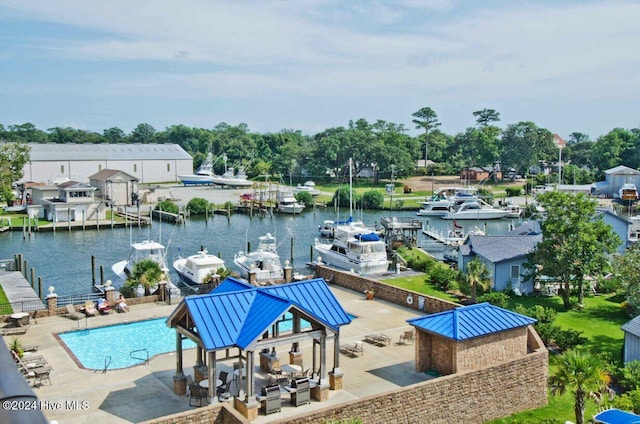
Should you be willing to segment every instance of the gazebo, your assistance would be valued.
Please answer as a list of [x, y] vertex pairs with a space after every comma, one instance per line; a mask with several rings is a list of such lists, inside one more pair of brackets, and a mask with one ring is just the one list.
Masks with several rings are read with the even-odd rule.
[[[230, 359], [237, 359], [240, 368], [246, 368], [246, 379], [238, 378], [239, 390], [234, 395], [234, 407], [248, 418], [256, 418], [259, 405], [256, 398], [254, 369], [258, 355], [260, 368], [266, 371], [279, 360], [275, 348], [285, 345], [289, 347], [289, 360], [291, 364], [302, 365], [302, 354], [299, 347], [301, 341], [313, 340], [312, 368], [314, 372], [311, 394], [314, 399], [321, 401], [328, 399], [328, 390], [342, 388], [342, 373], [339, 367], [339, 337], [340, 327], [350, 323], [351, 319], [322, 278], [274, 286], [256, 287], [236, 278], [229, 277], [207, 295], [185, 297], [167, 319], [167, 326], [176, 329], [176, 374], [174, 378], [174, 392], [181, 395], [186, 393], [186, 378], [183, 367], [183, 339], [190, 339], [197, 344], [195, 375], [197, 380], [207, 378], [209, 382], [209, 397], [215, 402], [217, 362]], [[326, 341], [332, 337], [334, 345], [333, 366], [327, 373]], [[291, 319], [291, 330], [281, 331], [279, 323]], [[302, 328], [303, 320], [311, 324]], [[285, 318], [288, 312], [292, 318]]]

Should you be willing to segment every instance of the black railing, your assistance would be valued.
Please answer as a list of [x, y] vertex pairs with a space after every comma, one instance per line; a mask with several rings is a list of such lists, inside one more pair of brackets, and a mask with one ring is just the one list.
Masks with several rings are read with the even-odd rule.
[[8, 303], [0, 304], [0, 315], [7, 315], [18, 312], [34, 312], [32, 311], [47, 309], [43, 302], [39, 299], [33, 299], [35, 300], [30, 300]]

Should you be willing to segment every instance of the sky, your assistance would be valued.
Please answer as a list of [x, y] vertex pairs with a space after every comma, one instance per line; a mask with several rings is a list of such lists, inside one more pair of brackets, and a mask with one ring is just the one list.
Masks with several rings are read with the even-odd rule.
[[490, 108], [500, 113], [500, 127], [528, 120], [567, 139], [572, 132], [586, 133], [593, 140], [615, 128], [640, 127], [640, 1], [519, 0], [371, 0], [245, 0], [223, 1], [191, 0], [2, 0], [0, 7], [0, 124], [6, 126], [30, 122], [40, 129], [67, 127], [95, 131], [118, 127], [128, 133], [142, 122], [161, 130], [176, 124], [209, 129], [224, 121], [230, 125], [247, 124], [250, 131], [264, 133], [292, 129], [310, 135], [363, 118], [371, 122], [382, 120], [404, 125], [411, 135], [419, 134], [410, 115], [426, 106], [436, 111], [443, 132], [454, 135], [475, 124], [474, 111]]

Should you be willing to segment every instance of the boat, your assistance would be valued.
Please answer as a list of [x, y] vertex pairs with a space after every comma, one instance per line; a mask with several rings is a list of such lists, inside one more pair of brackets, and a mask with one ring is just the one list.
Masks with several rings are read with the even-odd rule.
[[15, 204], [11, 206], [6, 206], [3, 208], [6, 214], [7, 213], [20, 213], [26, 211], [28, 206], [25, 202], [24, 204]]
[[212, 179], [214, 184], [223, 186], [234, 187], [249, 187], [253, 185], [252, 181], [248, 180], [247, 176], [243, 168], [239, 168], [236, 174], [234, 167], [230, 167], [220, 176], [214, 175]]
[[192, 285], [205, 284], [209, 278], [221, 269], [225, 269], [225, 262], [217, 256], [209, 253], [205, 248], [192, 255], [185, 258], [180, 257], [173, 262], [173, 266], [182, 281], [188, 285]]
[[[378, 274], [387, 272], [389, 265], [386, 252], [386, 245], [375, 231], [367, 227], [360, 221], [353, 221], [351, 212], [348, 221], [334, 226], [333, 239], [330, 244], [316, 237], [314, 244], [315, 251], [326, 264], [342, 269], [349, 270], [362, 274]], [[352, 194], [352, 163], [350, 158], [349, 164], [350, 198]], [[354, 203], [350, 200], [350, 206]]]
[[297, 201], [292, 192], [279, 192], [277, 197], [276, 206], [276, 210], [281, 213], [292, 214], [298, 214], [302, 212], [305, 208], [305, 204]]
[[619, 190], [619, 199], [625, 201], [638, 201], [638, 193], [637, 189], [635, 185], [631, 183], [625, 183]]
[[235, 254], [234, 259], [234, 263], [238, 268], [242, 277], [248, 280], [250, 273], [256, 273], [256, 283], [262, 285], [268, 282], [281, 282], [284, 278], [284, 271], [277, 251], [276, 238], [269, 233], [259, 238], [259, 244], [257, 248], [254, 252], [246, 253], [242, 251]]
[[505, 210], [497, 209], [479, 200], [473, 200], [464, 202], [457, 206], [455, 210], [446, 213], [442, 218], [445, 219], [468, 220], [472, 219], [477, 220], [484, 220], [505, 218], [508, 212]]
[[334, 226], [334, 237], [331, 243], [327, 243], [317, 238], [314, 244], [315, 251], [320, 257], [323, 263], [342, 269], [349, 270], [361, 274], [378, 274], [387, 272], [389, 264], [388, 263], [385, 244], [374, 230], [368, 228], [360, 222], [351, 222]]
[[519, 205], [513, 204], [507, 204], [502, 207], [502, 210], [507, 211], [505, 218], [520, 218], [522, 214], [522, 209]]
[[207, 157], [194, 174], [186, 175], [179, 175], [178, 177], [184, 185], [195, 185], [204, 184], [209, 185], [214, 184], [213, 179], [215, 175], [213, 171], [213, 157], [211, 153], [208, 153]]
[[419, 216], [442, 216], [449, 212], [452, 208], [455, 203], [445, 195], [434, 194], [430, 200], [421, 203], [421, 208], [416, 214]]
[[312, 181], [306, 181], [303, 186], [299, 184], [292, 190], [294, 194], [301, 192], [308, 192], [314, 197], [319, 195], [320, 191], [316, 189], [315, 188], [315, 183]]
[[[143, 260], [149, 259], [157, 263], [164, 275], [163, 279], [167, 282], [167, 286], [171, 289], [171, 295], [179, 296], [181, 291], [170, 281], [169, 274], [169, 269], [167, 265], [166, 258], [165, 246], [161, 243], [150, 240], [145, 240], [141, 242], [131, 243], [131, 248], [128, 260], [119, 261], [112, 266], [113, 273], [124, 283], [132, 274], [137, 263]], [[144, 289], [139, 287], [136, 291], [139, 296], [144, 295]], [[158, 287], [151, 287], [152, 292]]]

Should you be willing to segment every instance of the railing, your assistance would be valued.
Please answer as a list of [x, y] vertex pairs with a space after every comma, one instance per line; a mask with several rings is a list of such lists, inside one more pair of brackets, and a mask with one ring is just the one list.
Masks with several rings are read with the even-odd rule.
[[0, 270], [9, 271], [15, 271], [15, 261], [11, 259], [6, 259], [4, 260], [0, 260]]
[[42, 301], [38, 299], [22, 301], [17, 302], [7, 303], [0, 304], [0, 315], [7, 315], [18, 312], [34, 312], [32, 311], [47, 309]]
[[104, 295], [100, 293], [90, 293], [86, 294], [82, 294], [63, 296], [58, 296], [57, 303], [58, 307], [64, 306], [68, 304], [76, 305], [79, 304], [83, 304], [88, 301], [94, 302], [104, 297]]
[[[149, 360], [149, 354], [147, 349], [139, 349], [130, 352], [130, 357], [137, 360], [142, 361], [145, 365], [148, 364]], [[147, 355], [145, 356], [147, 357], [143, 358], [135, 356], [133, 355], [141, 352], [143, 352]]]
[[111, 362], [111, 356], [105, 356], [104, 363], [104, 368], [101, 370], [94, 370], [94, 373], [102, 372], [103, 374], [106, 373]]

